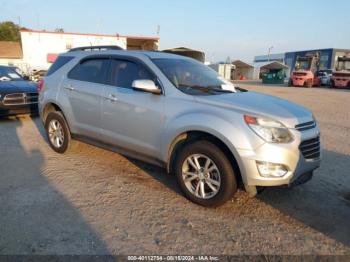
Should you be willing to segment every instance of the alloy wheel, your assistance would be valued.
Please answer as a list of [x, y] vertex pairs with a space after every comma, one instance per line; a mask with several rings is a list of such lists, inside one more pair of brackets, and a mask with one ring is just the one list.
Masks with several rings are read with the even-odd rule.
[[199, 198], [204, 199], [209, 199], [215, 196], [219, 192], [221, 184], [221, 179], [219, 170], [213, 160], [206, 156], [202, 154], [192, 154], [186, 158], [182, 166], [182, 178], [187, 189], [194, 195]]
[[62, 126], [58, 120], [54, 119], [52, 119], [49, 124], [48, 132], [50, 141], [53, 146], [57, 148], [63, 147], [62, 146], [64, 142], [64, 132]]

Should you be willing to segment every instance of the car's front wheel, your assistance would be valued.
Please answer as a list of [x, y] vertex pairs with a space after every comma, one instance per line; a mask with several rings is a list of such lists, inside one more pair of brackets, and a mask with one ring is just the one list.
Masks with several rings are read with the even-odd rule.
[[62, 154], [66, 152], [69, 147], [71, 139], [71, 135], [66, 121], [64, 117], [61, 112], [56, 111], [54, 112], [50, 112], [47, 117], [45, 123], [45, 127], [48, 140], [50, 147], [55, 151]]
[[200, 205], [210, 207], [215, 207], [223, 204], [232, 197], [237, 190], [237, 183], [235, 174], [231, 164], [227, 157], [219, 147], [208, 141], [202, 140], [184, 146], [180, 151], [175, 161], [175, 172], [179, 184], [186, 197], [192, 201]]

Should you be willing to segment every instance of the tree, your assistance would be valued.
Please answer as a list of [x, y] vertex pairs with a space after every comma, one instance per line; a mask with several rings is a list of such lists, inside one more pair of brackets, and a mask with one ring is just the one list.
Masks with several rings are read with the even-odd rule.
[[0, 41], [20, 41], [20, 34], [19, 30], [20, 30], [19, 26], [10, 21], [5, 21], [0, 23]]
[[64, 31], [64, 29], [62, 28], [57, 28], [56, 27], [55, 32], [63, 33]]

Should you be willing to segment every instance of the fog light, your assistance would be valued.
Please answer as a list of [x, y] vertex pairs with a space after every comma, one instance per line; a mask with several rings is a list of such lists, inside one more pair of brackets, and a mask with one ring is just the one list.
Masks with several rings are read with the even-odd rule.
[[282, 177], [287, 174], [288, 170], [287, 167], [281, 164], [276, 164], [268, 162], [266, 162], [256, 161], [258, 170], [261, 176], [264, 177]]

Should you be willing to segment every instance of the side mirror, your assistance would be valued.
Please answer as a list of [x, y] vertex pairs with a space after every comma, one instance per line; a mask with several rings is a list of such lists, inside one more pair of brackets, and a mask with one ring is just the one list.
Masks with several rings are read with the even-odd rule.
[[158, 88], [154, 82], [155, 81], [150, 80], [143, 79], [139, 80], [135, 80], [132, 82], [132, 86], [134, 90], [135, 90], [152, 93], [155, 94], [161, 94], [161, 89]]
[[25, 75], [23, 77], [24, 80], [29, 81], [30, 80], [29, 76]]

